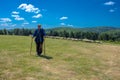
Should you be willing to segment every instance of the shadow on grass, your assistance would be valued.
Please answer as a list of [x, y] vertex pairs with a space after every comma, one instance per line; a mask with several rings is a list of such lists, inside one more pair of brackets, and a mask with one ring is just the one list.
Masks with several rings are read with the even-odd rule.
[[54, 58], [49, 56], [43, 55], [38, 56], [49, 60]]

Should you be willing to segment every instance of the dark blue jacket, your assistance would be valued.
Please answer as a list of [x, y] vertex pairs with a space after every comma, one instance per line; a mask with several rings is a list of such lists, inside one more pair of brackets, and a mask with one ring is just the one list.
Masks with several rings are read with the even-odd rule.
[[35, 42], [37, 43], [45, 41], [44, 40], [45, 33], [44, 29], [39, 29], [41, 30], [36, 29], [33, 35], [34, 38], [35, 36]]

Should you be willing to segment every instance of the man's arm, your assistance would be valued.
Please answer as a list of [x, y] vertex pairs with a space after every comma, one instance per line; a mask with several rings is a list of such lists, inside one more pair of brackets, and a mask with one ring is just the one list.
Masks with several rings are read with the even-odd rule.
[[32, 38], [34, 38], [36, 36], [37, 32], [37, 30], [35, 30], [34, 35], [33, 33]]
[[45, 38], [46, 34], [44, 28], [43, 31], [43, 38]]

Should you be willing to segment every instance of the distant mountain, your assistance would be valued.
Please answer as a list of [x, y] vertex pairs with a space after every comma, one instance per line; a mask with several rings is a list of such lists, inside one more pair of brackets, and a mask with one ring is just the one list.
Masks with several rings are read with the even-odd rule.
[[58, 32], [62, 31], [66, 30], [65, 31], [69, 32], [73, 31], [74, 32], [78, 31], [89, 32], [95, 32], [99, 33], [104, 32], [115, 30], [120, 30], [120, 28], [114, 27], [99, 27], [85, 28], [80, 28], [66, 27], [58, 27], [56, 28], [46, 29], [46, 31], [50, 31], [50, 30], [54, 31], [58, 31]]
[[60, 32], [65, 30], [65, 31], [69, 32], [74, 31], [72, 32], [77, 31], [81, 31], [81, 29], [79, 28], [65, 27], [56, 27], [58, 28], [54, 28], [46, 29], [46, 31], [51, 31], [49, 30], [56, 31]]
[[84, 28], [81, 30], [86, 31], [98, 32], [99, 33], [108, 31], [115, 30], [120, 30], [120, 28], [114, 27], [94, 27], [90, 28]]

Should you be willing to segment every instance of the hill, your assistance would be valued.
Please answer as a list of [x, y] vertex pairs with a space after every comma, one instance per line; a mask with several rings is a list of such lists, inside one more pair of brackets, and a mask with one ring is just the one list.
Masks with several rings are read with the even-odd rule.
[[93, 31], [91, 32], [96, 32], [100, 33], [109, 31], [113, 30], [112, 31], [116, 30], [120, 30], [120, 28], [114, 27], [94, 27], [90, 28], [83, 28], [84, 31], [89, 31], [87, 32]]
[[51, 39], [49, 38], [46, 39], [46, 56], [42, 56], [40, 57], [36, 56], [35, 49], [35, 44], [33, 44], [32, 54], [30, 56], [29, 49], [30, 49], [31, 37], [19, 36], [6, 36], [2, 35], [4, 36], [0, 36], [0, 80], [120, 80], [119, 73], [120, 75], [120, 45], [103, 43], [104, 44], [88, 43], [87, 43], [79, 41], [79, 42], [68, 40]]
[[46, 29], [47, 32], [52, 31], [50, 30], [60, 32], [65, 30], [65, 31], [69, 32], [74, 31], [72, 32], [77, 31], [81, 31], [81, 29], [79, 28], [66, 27], [58, 27], [54, 28]]

